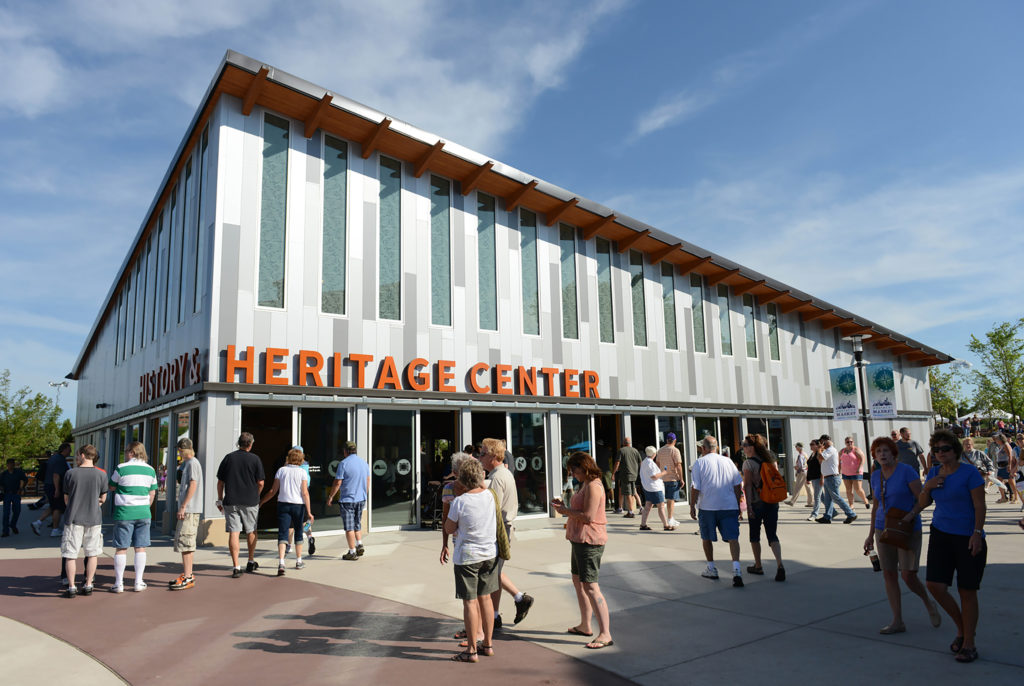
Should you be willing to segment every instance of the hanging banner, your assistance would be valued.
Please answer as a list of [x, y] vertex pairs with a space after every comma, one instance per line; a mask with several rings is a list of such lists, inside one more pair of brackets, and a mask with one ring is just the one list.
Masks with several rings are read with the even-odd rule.
[[834, 421], [858, 419], [856, 372], [854, 366], [829, 370], [834, 410]]
[[892, 362], [868, 364], [865, 368], [867, 400], [870, 411], [870, 416], [874, 419], [897, 418], [896, 406], [895, 381]]

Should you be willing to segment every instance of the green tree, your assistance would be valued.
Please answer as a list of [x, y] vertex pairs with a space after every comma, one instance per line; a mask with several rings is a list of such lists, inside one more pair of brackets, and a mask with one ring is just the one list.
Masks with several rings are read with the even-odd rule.
[[54, 401], [40, 393], [33, 394], [27, 386], [16, 390], [12, 388], [9, 370], [4, 369], [0, 374], [0, 457], [5, 462], [9, 457], [21, 461], [46, 455], [47, 451], [56, 449], [61, 441], [61, 427], [59, 423], [61, 411]]
[[1004, 322], [996, 325], [980, 339], [972, 334], [968, 348], [980, 359], [980, 366], [973, 371], [972, 378], [976, 388], [976, 403], [981, 408], [1002, 410], [1016, 417], [1024, 408], [1024, 340], [1020, 336], [1024, 318], [1015, 322]]
[[960, 374], [955, 368], [945, 371], [938, 367], [933, 366], [928, 369], [932, 406], [933, 411], [952, 421], [958, 416], [958, 412], [966, 408], [967, 401], [963, 394]]

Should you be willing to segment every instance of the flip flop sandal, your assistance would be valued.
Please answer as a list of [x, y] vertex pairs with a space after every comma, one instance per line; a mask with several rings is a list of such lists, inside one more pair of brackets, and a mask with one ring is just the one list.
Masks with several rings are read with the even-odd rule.
[[747, 567], [748, 573], [756, 575], [764, 575], [764, 571], [763, 568], [751, 565]]
[[642, 525], [638, 528], [643, 531], [648, 531], [652, 530], [650, 526], [644, 525]]
[[586, 632], [580, 631], [577, 627], [573, 627], [568, 629], [566, 633], [568, 634], [582, 636], [587, 636], [585, 637], [593, 636], [593, 632]]
[[463, 639], [467, 638], [467, 633], [465, 629], [463, 629], [458, 631], [454, 634], [453, 638], [458, 639]]
[[494, 656], [493, 646], [485, 645], [481, 642], [482, 643], [478, 643], [478, 654], [489, 657]]
[[[470, 644], [468, 640], [464, 640], [459, 643], [459, 647], [463, 648], [467, 648], [471, 645]], [[478, 647], [482, 644], [482, 640], [478, 639], [476, 643]]]
[[962, 648], [957, 654], [955, 658], [957, 662], [966, 663], [972, 662], [978, 659], [978, 651], [974, 648]]
[[476, 652], [463, 651], [451, 657], [451, 661], [469, 663], [477, 663], [479, 658]]
[[604, 641], [593, 641], [585, 645], [585, 648], [595, 650], [602, 649], [614, 645], [614, 641], [610, 640], [606, 642]]
[[964, 636], [957, 636], [954, 641], [949, 645], [951, 652], [955, 653], [959, 653], [962, 649], [964, 640]]

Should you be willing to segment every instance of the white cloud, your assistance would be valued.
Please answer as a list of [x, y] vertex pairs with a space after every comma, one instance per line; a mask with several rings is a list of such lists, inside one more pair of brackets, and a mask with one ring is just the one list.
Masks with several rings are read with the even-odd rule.
[[8, 310], [0, 308], [0, 325], [14, 327], [49, 330], [82, 336], [88, 333], [90, 327], [80, 322], [74, 322], [51, 316], [19, 310]]

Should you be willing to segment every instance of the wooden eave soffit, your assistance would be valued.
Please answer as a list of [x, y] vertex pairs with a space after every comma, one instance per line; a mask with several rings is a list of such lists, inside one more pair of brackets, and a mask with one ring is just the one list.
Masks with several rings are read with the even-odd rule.
[[822, 331], [828, 331], [832, 329], [837, 328], [854, 323], [853, 320], [840, 317], [840, 318], [833, 322], [827, 323], [822, 323]]
[[624, 253], [639, 241], [650, 234], [650, 230], [644, 230], [644, 231], [636, 233], [623, 239], [620, 239], [617, 244], [617, 252], [620, 254]]
[[697, 269], [701, 266], [710, 262], [712, 258], [710, 255], [706, 257], [698, 258], [678, 265], [679, 269], [679, 273], [683, 276], [687, 275]]
[[484, 174], [494, 167], [494, 161], [488, 161], [476, 168], [460, 181], [461, 191], [461, 195], [465, 196], [477, 188]]
[[808, 322], [813, 321], [817, 319], [834, 314], [834, 310], [829, 309], [827, 310], [819, 310], [816, 312], [802, 313], [802, 318], [804, 322]]
[[811, 306], [811, 301], [796, 300], [795, 302], [780, 305], [779, 307], [781, 314], [787, 314], [796, 310], [799, 310], [805, 307]]
[[758, 296], [759, 305], [763, 306], [777, 301], [785, 297], [790, 294], [789, 289], [771, 294]]
[[269, 69], [263, 65], [250, 83], [243, 102], [242, 109], [243, 116], [249, 116], [258, 98], [262, 93], [268, 82], [267, 78], [269, 73]]
[[710, 287], [715, 286], [731, 276], [738, 274], [740, 270], [737, 267], [736, 269], [728, 270], [712, 276], [708, 277], [707, 284]]
[[611, 224], [617, 219], [617, 215], [612, 214], [605, 217], [600, 218], [588, 226], [583, 228], [583, 240], [589, 240], [595, 237], [599, 232]]
[[515, 210], [522, 202], [527, 193], [536, 188], [538, 184], [538, 180], [532, 180], [523, 186], [505, 199], [506, 211], [511, 212]]
[[555, 209], [545, 214], [545, 222], [548, 227], [552, 226], [558, 222], [567, 212], [579, 203], [579, 198], [574, 197], [563, 203]]
[[384, 132], [388, 130], [392, 122], [390, 118], [385, 117], [376, 127], [365, 140], [361, 142], [361, 158], [368, 159], [377, 149], [380, 139]]
[[898, 341], [890, 339], [883, 339], [873, 343], [878, 350], [884, 350], [894, 348], [902, 345], [902, 343]]
[[442, 150], [445, 144], [444, 140], [438, 140], [416, 163], [414, 170], [414, 176], [419, 179]]
[[679, 242], [668, 246], [660, 250], [650, 253], [650, 261], [652, 265], [657, 265], [676, 250], [681, 249], [683, 243]]
[[305, 122], [304, 137], [308, 139], [311, 138], [319, 126], [332, 101], [333, 97], [329, 94], [325, 94], [315, 107]]
[[765, 280], [758, 281], [751, 281], [746, 284], [744, 284], [733, 286], [733, 295], [740, 296], [745, 294], [757, 287], [766, 284]]

